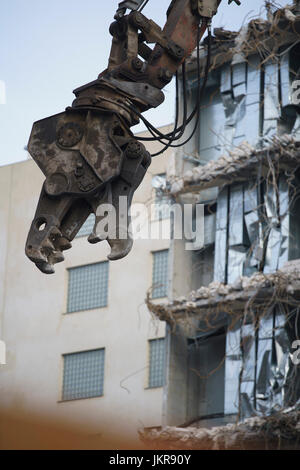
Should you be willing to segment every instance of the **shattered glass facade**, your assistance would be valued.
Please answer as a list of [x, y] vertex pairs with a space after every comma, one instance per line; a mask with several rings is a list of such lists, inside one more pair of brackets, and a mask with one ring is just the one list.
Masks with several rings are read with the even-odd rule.
[[[217, 203], [215, 256], [214, 261], [214, 280], [227, 284], [234, 284], [243, 276], [251, 276], [254, 272], [273, 273], [283, 268], [288, 261], [300, 258], [299, 177], [292, 167], [281, 173], [269, 159], [270, 171], [267, 178], [262, 178], [258, 167], [256, 179], [234, 184], [220, 188]], [[274, 298], [274, 306], [270, 312], [260, 312], [252, 308], [250, 321], [227, 333], [225, 369], [225, 392], [224, 415], [237, 413], [240, 419], [255, 415], [267, 415], [294, 403], [300, 397], [293, 391], [298, 389], [296, 368], [290, 361], [291, 345], [285, 324], [288, 317], [296, 329], [298, 322], [294, 308], [285, 306], [284, 313]], [[298, 46], [290, 53], [282, 54], [279, 61], [267, 61], [262, 68], [258, 57], [253, 57], [248, 62], [225, 66], [221, 72], [221, 94], [226, 116], [224, 130], [226, 145], [234, 146], [246, 141], [262, 149], [267, 146], [270, 138], [274, 135], [278, 136], [289, 131], [295, 139], [299, 139], [299, 109], [292, 108], [289, 101], [291, 81], [291, 69], [296, 55], [300, 56], [300, 50]], [[295, 380], [288, 383], [292, 374]]]
[[[252, 416], [267, 416], [288, 407], [296, 404], [299, 398], [299, 371], [292, 361], [292, 350], [291, 345], [296, 338], [299, 325], [298, 318], [299, 308], [289, 308], [288, 312], [278, 303], [260, 319], [257, 315], [255, 322], [242, 323], [233, 330], [227, 333], [226, 376], [225, 391], [227, 398], [225, 402], [225, 414], [236, 412], [241, 420]], [[232, 401], [231, 393], [235, 393]]]
[[[270, 289], [265, 302], [258, 307], [250, 296], [259, 289], [249, 289], [249, 297], [234, 303], [234, 292], [243, 291], [242, 280], [258, 273], [265, 277], [289, 268], [291, 261], [295, 259], [293, 267], [300, 274], [300, 165], [295, 152], [300, 142], [300, 104], [295, 104], [292, 97], [293, 81], [300, 78], [300, 46], [295, 24], [300, 22], [300, 11], [295, 15], [294, 25], [286, 25], [286, 38], [290, 33], [290, 39], [276, 49], [276, 54], [268, 50], [271, 31], [268, 21], [253, 21], [238, 34], [218, 30], [213, 45], [212, 69], [209, 75], [205, 95], [201, 103], [201, 115], [197, 137], [193, 144], [189, 143], [177, 156], [183, 163], [174, 181], [170, 181], [171, 193], [181, 203], [192, 200], [205, 205], [205, 245], [201, 250], [188, 255], [174, 242], [172, 256], [190, 256], [191, 277], [189, 298], [182, 301], [176, 292], [180, 289], [180, 263], [177, 271], [173, 271], [173, 298], [169, 304], [170, 313], [159, 318], [173, 320], [180, 317], [180, 323], [170, 328], [169, 370], [166, 409], [170, 410], [167, 425], [210, 420], [224, 424], [228, 417], [241, 420], [251, 416], [264, 416], [294, 405], [300, 398], [300, 373], [291, 359], [293, 352], [292, 345], [300, 330], [299, 303], [288, 294], [278, 299], [275, 290]], [[251, 28], [266, 36], [260, 50], [247, 54], [241, 44], [246, 42]], [[193, 107], [196, 91], [195, 69], [191, 68], [188, 85], [190, 111]], [[230, 60], [217, 64], [228, 37], [234, 44]], [[226, 285], [231, 286], [228, 298], [234, 311], [224, 307], [223, 312], [218, 306]], [[219, 175], [209, 176], [210, 163], [222, 158], [224, 163]], [[187, 405], [175, 403], [179, 393], [174, 390], [179, 379], [185, 383], [181, 393]], [[247, 178], [247, 164], [256, 151], [261, 153], [253, 172], [253, 166]], [[234, 168], [230, 154], [237, 146], [240, 150], [239, 168]], [[279, 152], [283, 149], [293, 157], [295, 164], [284, 164]], [[253, 150], [242, 155], [244, 143]], [[276, 159], [270, 150], [276, 139]], [[230, 183], [226, 184], [226, 173], [234, 175]], [[178, 335], [186, 336], [186, 348]], [[280, 15], [275, 27], [285, 21]], [[201, 174], [206, 178], [201, 191]], [[152, 311], [157, 314], [159, 306], [152, 306]], [[204, 306], [205, 301], [209, 304], [207, 313]], [[167, 313], [168, 306], [160, 310]]]
[[292, 183], [290, 177], [280, 174], [274, 183], [269, 181], [258, 182], [252, 181], [242, 184], [238, 183], [224, 188], [219, 192], [217, 210], [216, 237], [214, 275], [214, 280], [232, 284], [244, 275], [252, 275], [255, 271], [260, 271], [266, 274], [271, 273], [283, 267], [286, 262], [300, 257], [300, 229], [298, 217], [299, 209], [299, 200], [296, 196], [298, 193], [297, 182]]

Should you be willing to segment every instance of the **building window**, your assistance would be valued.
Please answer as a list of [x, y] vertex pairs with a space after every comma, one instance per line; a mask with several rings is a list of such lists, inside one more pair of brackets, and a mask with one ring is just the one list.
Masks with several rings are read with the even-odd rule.
[[152, 185], [155, 190], [155, 202], [154, 219], [157, 220], [168, 219], [170, 216], [170, 197], [163, 192], [166, 188], [166, 175], [164, 172], [163, 174], [155, 175], [152, 179]]
[[92, 232], [95, 222], [95, 216], [94, 214], [90, 214], [89, 216], [78, 232], [76, 236], [77, 238], [80, 237], [87, 236]]
[[161, 250], [163, 251], [153, 252], [153, 263], [152, 284], [152, 298], [161, 298], [167, 296], [168, 282], [168, 250]]
[[161, 339], [149, 340], [149, 376], [148, 387], [151, 388], [161, 387], [164, 385], [165, 377], [165, 362], [166, 364], [165, 357], [166, 353], [165, 348], [165, 338], [159, 338]]
[[94, 309], [107, 306], [108, 282], [108, 275], [109, 263], [106, 261], [104, 262], [69, 269], [68, 301], [67, 312], [70, 313], [78, 311]]
[[98, 349], [89, 351], [67, 354], [63, 355], [63, 387], [62, 400], [73, 400], [87, 398], [98, 397], [103, 395], [104, 374], [104, 369], [105, 349]]

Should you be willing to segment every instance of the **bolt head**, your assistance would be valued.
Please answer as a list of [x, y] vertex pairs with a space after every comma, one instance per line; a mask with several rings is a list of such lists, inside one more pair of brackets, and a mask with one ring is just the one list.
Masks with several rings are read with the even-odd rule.
[[142, 70], [143, 66], [143, 61], [138, 58], [134, 58], [132, 61], [132, 64], [133, 68], [134, 68], [139, 71]]

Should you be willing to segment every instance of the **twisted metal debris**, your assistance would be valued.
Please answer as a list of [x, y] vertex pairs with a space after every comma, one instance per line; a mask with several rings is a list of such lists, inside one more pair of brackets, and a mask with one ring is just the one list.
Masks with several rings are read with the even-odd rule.
[[146, 301], [149, 310], [158, 318], [162, 321], [166, 321], [172, 324], [177, 322], [186, 324], [188, 318], [193, 317], [201, 317], [202, 320], [207, 320], [207, 326], [211, 327], [212, 319], [217, 317], [217, 312], [226, 312], [230, 320], [235, 321], [239, 318], [244, 316], [251, 307], [258, 309], [260, 306], [262, 313], [269, 310], [272, 305], [280, 303], [291, 305], [299, 305], [300, 297], [300, 273], [295, 267], [295, 271], [290, 271], [280, 270], [274, 273], [268, 274], [264, 274], [260, 272], [255, 273], [250, 277], [242, 276], [233, 284], [225, 284], [217, 281], [211, 282], [208, 287], [202, 286], [197, 290], [192, 292], [186, 297], [180, 297], [172, 302], [162, 303], [157, 304], [152, 301], [148, 293]]
[[196, 192], [213, 187], [227, 185], [236, 182], [248, 181], [252, 178], [256, 178], [259, 167], [261, 172], [261, 176], [267, 178], [270, 172], [270, 159], [278, 171], [287, 171], [293, 169], [293, 174], [300, 166], [300, 142], [294, 139], [291, 135], [286, 134], [280, 137], [273, 136], [271, 145], [262, 149], [257, 149], [252, 146], [246, 141], [231, 151], [226, 155], [221, 156], [218, 160], [209, 161], [205, 166], [197, 166], [187, 172], [180, 178], [175, 178], [169, 182], [169, 191], [171, 195], [175, 197], [186, 192]]
[[213, 427], [209, 429], [195, 426], [193, 427], [166, 427], [162, 429], [157, 429], [145, 430], [139, 434], [141, 439], [149, 448], [183, 450], [183, 449], [204, 450], [238, 450], [251, 449], [253, 450], [298, 449], [300, 440], [300, 414], [299, 407], [294, 407], [268, 417], [255, 417], [246, 419], [243, 423], [233, 424], [228, 424], [224, 426]]

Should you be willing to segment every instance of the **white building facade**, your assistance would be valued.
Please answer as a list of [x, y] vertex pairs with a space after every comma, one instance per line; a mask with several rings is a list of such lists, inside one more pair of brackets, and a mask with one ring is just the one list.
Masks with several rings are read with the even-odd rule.
[[[24, 248], [27, 235], [36, 206], [44, 177], [32, 159], [0, 168], [0, 339], [6, 347], [6, 364], [0, 365], [0, 407], [7, 409], [23, 409], [30, 412], [54, 416], [76, 422], [83, 422], [96, 431], [104, 428], [134, 434], [141, 428], [162, 425], [162, 408], [165, 367], [165, 323], [158, 321], [151, 316], [145, 304], [146, 294], [154, 282], [153, 297], [160, 300], [167, 294], [167, 271], [169, 239], [136, 240], [130, 254], [122, 260], [109, 262], [106, 258], [110, 248], [106, 242], [90, 246], [85, 236], [77, 236], [70, 251], [66, 252], [66, 261], [57, 265], [55, 274], [50, 276], [42, 274], [25, 256]], [[141, 185], [135, 193], [134, 203], [144, 203], [148, 208], [157, 199], [153, 185], [157, 175], [165, 174], [170, 155], [166, 153], [154, 159]], [[156, 144], [150, 144], [147, 149], [152, 153], [157, 152]], [[152, 224], [160, 224], [152, 210]], [[82, 229], [81, 234], [88, 233], [87, 225]], [[169, 223], [166, 215], [161, 223]]]

